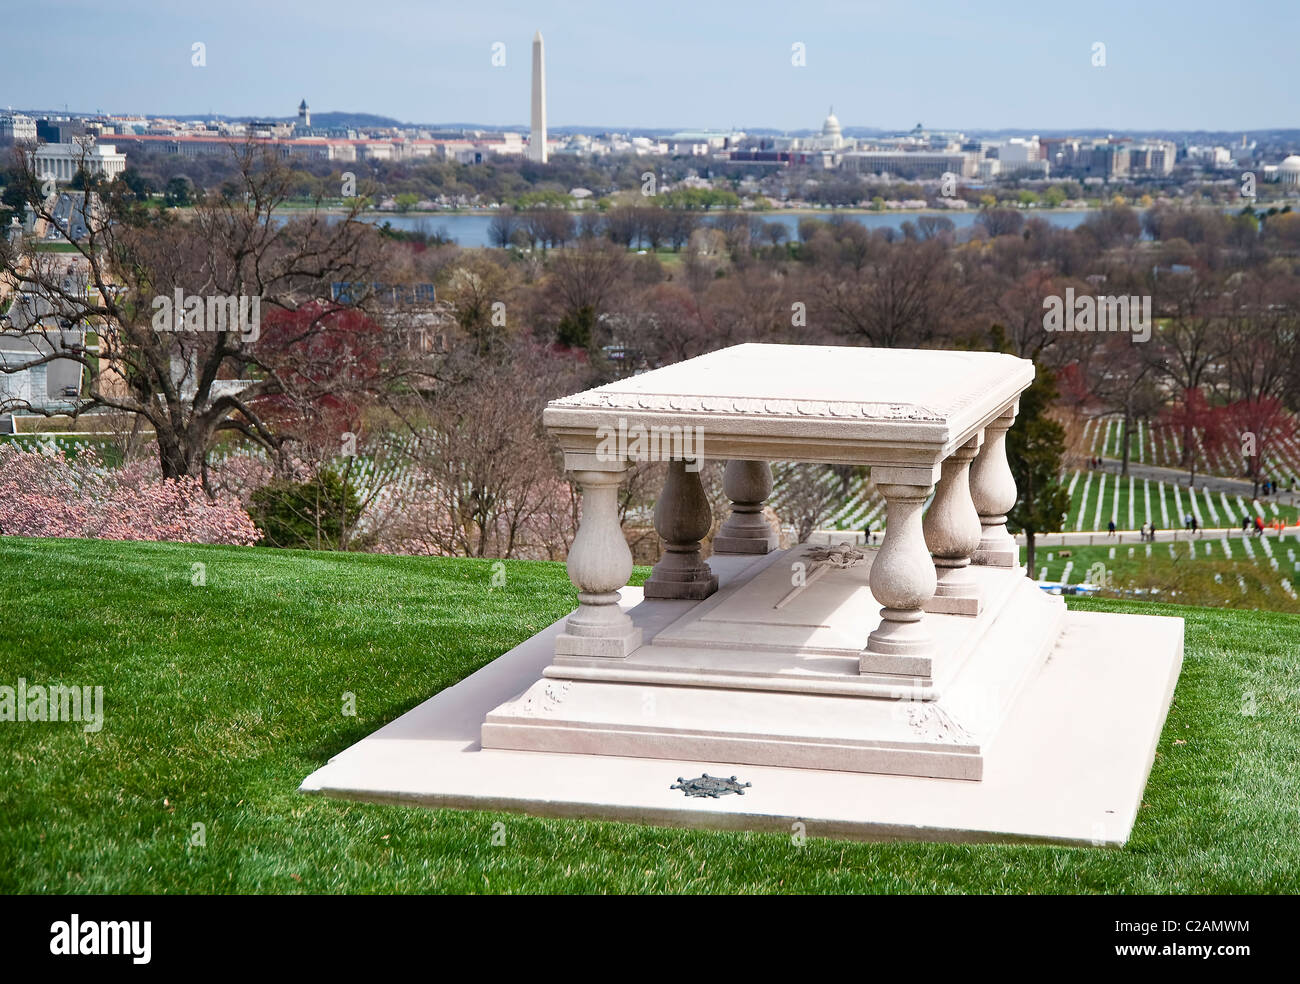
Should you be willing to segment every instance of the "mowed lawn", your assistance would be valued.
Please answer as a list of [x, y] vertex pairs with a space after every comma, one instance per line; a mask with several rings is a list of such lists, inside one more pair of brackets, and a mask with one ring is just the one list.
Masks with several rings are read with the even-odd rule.
[[[573, 595], [561, 564], [506, 562], [504, 584], [493, 588], [493, 562], [150, 544], [0, 538], [0, 684], [104, 685], [105, 725], [97, 735], [74, 723], [0, 722], [0, 892], [725, 892], [1159, 892], [1300, 892], [1300, 701], [1296, 686], [1300, 616], [1094, 601], [1073, 602], [1078, 607], [1181, 615], [1187, 619], [1186, 664], [1133, 837], [1125, 849], [858, 843], [810, 839], [800, 847], [786, 836], [696, 832], [618, 824], [351, 803], [299, 794], [299, 782], [334, 754], [489, 661], [570, 609]], [[343, 714], [344, 693], [356, 694], [356, 717]], [[505, 821], [505, 844], [493, 846], [494, 822]], [[204, 824], [205, 846], [191, 845], [195, 824]]]

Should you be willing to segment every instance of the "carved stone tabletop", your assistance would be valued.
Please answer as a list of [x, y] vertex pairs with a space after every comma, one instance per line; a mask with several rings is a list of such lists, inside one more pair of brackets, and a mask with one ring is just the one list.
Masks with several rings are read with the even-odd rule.
[[1000, 353], [761, 344], [753, 343], [735, 346], [556, 400], [544, 411], [543, 422], [560, 443], [572, 467], [580, 467], [596, 452], [598, 428], [700, 428], [706, 458], [757, 459], [877, 465], [936, 464], [1003, 412], [1034, 378], [1031, 362]]

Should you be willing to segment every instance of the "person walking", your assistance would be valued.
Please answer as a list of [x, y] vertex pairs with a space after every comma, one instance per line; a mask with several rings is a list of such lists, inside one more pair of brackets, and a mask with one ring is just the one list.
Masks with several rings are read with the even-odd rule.
[[1250, 526], [1250, 520], [1249, 515], [1243, 514], [1242, 521], [1242, 530], [1247, 531]]
[[1193, 534], [1198, 534], [1198, 522], [1194, 514], [1190, 518], [1190, 528]]
[[1262, 517], [1256, 514], [1255, 523], [1254, 536], [1262, 536], [1264, 527]]

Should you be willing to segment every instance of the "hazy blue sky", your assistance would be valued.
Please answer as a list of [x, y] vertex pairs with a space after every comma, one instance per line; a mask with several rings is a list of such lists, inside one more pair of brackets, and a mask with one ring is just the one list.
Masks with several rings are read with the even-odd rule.
[[[818, 126], [831, 103], [844, 126], [962, 128], [1240, 129], [1298, 126], [1295, 82], [1300, 50], [1300, 1], [1213, 3], [1202, 0], [1059, 3], [997, 2], [852, 3], [824, 0], [772, 3], [569, 2], [418, 2], [414, 0], [43, 0], [31, 6], [0, 0], [7, 42], [0, 60], [0, 106], [126, 112], [290, 116], [305, 95], [314, 110], [370, 111], [413, 122], [527, 123], [530, 38], [539, 28], [546, 38], [549, 118], [553, 125], [804, 128]], [[207, 67], [191, 66], [191, 44], [206, 44]], [[506, 66], [492, 66], [492, 43], [506, 44]], [[806, 47], [806, 67], [790, 64], [795, 41]], [[1104, 68], [1091, 65], [1096, 41], [1106, 44]], [[54, 48], [32, 43], [33, 35], [56, 42]]]

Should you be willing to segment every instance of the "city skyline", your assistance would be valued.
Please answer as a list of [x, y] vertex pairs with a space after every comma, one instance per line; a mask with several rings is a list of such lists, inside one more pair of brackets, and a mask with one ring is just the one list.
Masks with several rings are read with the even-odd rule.
[[1294, 60], [1288, 46], [1300, 19], [1296, 10], [1247, 1], [1237, 7], [1234, 22], [1269, 24], [1265, 35], [1228, 43], [1213, 29], [1209, 3], [1161, 4], [1154, 11], [1106, 1], [1092, 6], [1085, 24], [1071, 14], [1017, 1], [978, 21], [957, 4], [942, 2], [922, 12], [884, 4], [811, 3], [794, 12], [762, 3], [740, 12], [702, 6], [684, 20], [578, 2], [560, 12], [525, 4], [505, 3], [487, 25], [475, 11], [431, 10], [409, 2], [390, 3], [359, 18], [349, 4], [288, 2], [274, 8], [233, 0], [222, 23], [145, 0], [128, 0], [109, 11], [82, 0], [56, 0], [47, 6], [50, 25], [66, 22], [101, 43], [79, 54], [76, 73], [34, 46], [16, 50], [0, 65], [0, 105], [17, 108], [159, 115], [282, 116], [306, 93], [320, 110], [375, 113], [413, 124], [473, 122], [489, 128], [527, 126], [531, 37], [539, 30], [547, 40], [547, 114], [550, 127], [677, 128], [804, 130], [813, 126], [815, 109], [833, 102], [845, 127], [903, 131], [920, 122], [933, 129], [999, 130], [1238, 131], [1285, 129], [1295, 124], [1280, 69]]

